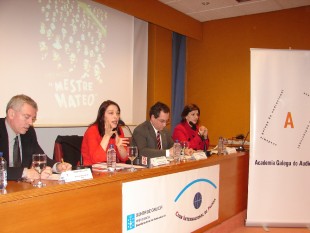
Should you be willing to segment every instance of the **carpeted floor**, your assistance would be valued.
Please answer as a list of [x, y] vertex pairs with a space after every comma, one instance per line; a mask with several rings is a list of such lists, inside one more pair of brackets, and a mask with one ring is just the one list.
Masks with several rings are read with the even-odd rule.
[[273, 233], [310, 233], [310, 229], [304, 228], [270, 228], [266, 229], [266, 230], [261, 227], [240, 227], [229, 233], [264, 233], [268, 232]]
[[247, 227], [244, 225], [246, 217], [246, 211], [243, 211], [237, 215], [221, 224], [205, 232], [206, 233], [264, 233], [268, 232], [273, 233], [310, 233], [310, 229], [306, 228], [269, 228], [265, 229], [262, 227]]

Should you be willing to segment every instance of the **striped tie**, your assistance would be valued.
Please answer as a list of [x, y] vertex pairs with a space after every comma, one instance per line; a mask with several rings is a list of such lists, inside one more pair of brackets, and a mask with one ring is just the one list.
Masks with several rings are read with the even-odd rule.
[[157, 146], [160, 151], [161, 149], [161, 145], [160, 134], [158, 130], [157, 132], [157, 138], [156, 136], [157, 140]]

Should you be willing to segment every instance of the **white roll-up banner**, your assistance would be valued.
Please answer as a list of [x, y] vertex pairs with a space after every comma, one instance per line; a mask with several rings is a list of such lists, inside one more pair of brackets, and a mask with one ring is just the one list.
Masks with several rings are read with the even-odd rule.
[[251, 49], [251, 121], [249, 182], [248, 193], [247, 226], [282, 227], [310, 227], [310, 222], [310, 107], [310, 51], [297, 50]]

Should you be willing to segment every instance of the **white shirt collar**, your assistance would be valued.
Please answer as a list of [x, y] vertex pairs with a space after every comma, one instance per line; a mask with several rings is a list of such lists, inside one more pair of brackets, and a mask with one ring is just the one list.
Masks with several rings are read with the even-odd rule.
[[151, 121], [150, 122], [155, 132], [155, 134], [156, 136], [159, 131], [160, 133], [160, 131], [156, 129], [153, 125]]
[[18, 135], [16, 135], [16, 134], [13, 129], [12, 129], [7, 121], [7, 119], [5, 119], [5, 123], [8, 135], [8, 138], [9, 142], [10, 142], [14, 141], [16, 136], [20, 136]]

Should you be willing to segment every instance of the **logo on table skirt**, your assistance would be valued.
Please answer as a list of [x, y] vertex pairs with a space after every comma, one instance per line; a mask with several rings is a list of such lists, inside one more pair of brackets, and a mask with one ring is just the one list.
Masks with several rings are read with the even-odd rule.
[[[183, 198], [182, 204], [176, 208], [178, 208], [175, 214], [179, 219], [187, 222], [191, 221], [195, 221], [200, 219], [207, 215], [217, 204], [218, 196], [218, 192], [217, 185], [208, 179], [200, 178], [201, 179], [196, 179], [185, 185], [183, 189], [179, 192], [175, 198], [174, 202], [177, 203], [179, 199]], [[186, 203], [190, 204], [192, 205], [187, 205]], [[201, 185], [206, 184], [208, 185]]]
[[135, 214], [129, 214], [131, 215], [127, 215], [127, 230], [130, 230], [135, 228]]

